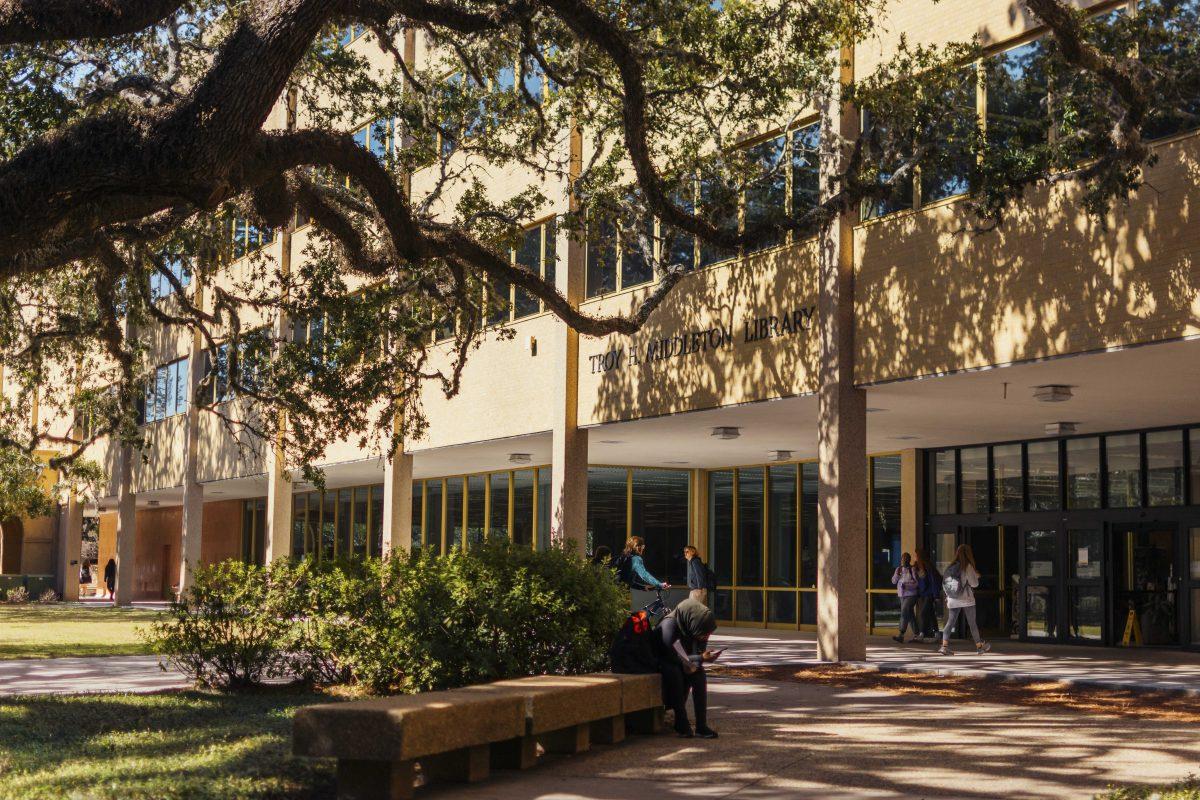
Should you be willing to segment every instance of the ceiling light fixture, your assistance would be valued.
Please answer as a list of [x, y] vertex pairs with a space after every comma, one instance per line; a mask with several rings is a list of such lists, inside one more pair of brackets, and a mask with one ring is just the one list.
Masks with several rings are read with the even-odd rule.
[[613, 445], [621, 444], [625, 443], [624, 440], [599, 440], [600, 441], [597, 443]]
[[156, 507], [160, 505], [160, 501], [156, 500], [149, 500], [147, 504], [151, 507]]
[[1068, 385], [1052, 384], [1047, 385], [1042, 385], [1033, 387], [1034, 398], [1042, 402], [1065, 402], [1073, 397], [1072, 387]]
[[889, 437], [892, 440], [902, 441], [915, 440], [923, 438], [918, 435], [904, 434], [905, 435], [900, 435]]
[[1059, 421], [1059, 422], [1045, 423], [1044, 430], [1047, 435], [1066, 435], [1076, 433], [1078, 423], [1070, 421]]
[[789, 450], [771, 450], [767, 452], [768, 460], [775, 462], [784, 462], [792, 460], [793, 451]]
[[515, 464], [528, 464], [532, 462], [532, 455], [528, 453], [511, 453], [508, 458], [509, 462]]
[[711, 428], [711, 436], [723, 440], [731, 440], [740, 437], [740, 428], [731, 426], [719, 426]]

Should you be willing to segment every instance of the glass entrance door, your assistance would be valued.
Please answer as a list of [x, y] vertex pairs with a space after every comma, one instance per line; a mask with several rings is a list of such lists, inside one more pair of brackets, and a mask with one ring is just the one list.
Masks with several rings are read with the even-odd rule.
[[1020, 626], [1024, 637], [1030, 639], [1055, 639], [1059, 637], [1060, 620], [1059, 609], [1061, 594], [1061, 548], [1060, 533], [1054, 529], [1040, 527], [1023, 530], [1023, 544], [1021, 581], [1022, 589], [1021, 622]]
[[1067, 544], [1067, 559], [1069, 566], [1064, 572], [1067, 576], [1066, 597], [1066, 634], [1069, 639], [1084, 642], [1101, 642], [1105, 640], [1104, 559], [1103, 536], [1099, 529], [1073, 529], [1068, 531]]
[[1177, 529], [1173, 523], [1141, 523], [1113, 526], [1111, 548], [1113, 567], [1113, 635], [1118, 645], [1136, 645], [1138, 632], [1143, 645], [1176, 645], [1181, 643], [1179, 619], [1179, 595], [1180, 573], [1178, 568]]

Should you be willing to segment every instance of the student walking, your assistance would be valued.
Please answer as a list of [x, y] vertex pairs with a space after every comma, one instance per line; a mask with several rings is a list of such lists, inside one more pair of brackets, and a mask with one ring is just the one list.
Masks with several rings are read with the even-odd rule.
[[919, 597], [919, 583], [917, 574], [913, 566], [910, 553], [904, 552], [902, 556], [902, 563], [894, 572], [891, 581], [897, 588], [897, 593], [900, 600], [900, 625], [898, 635], [892, 638], [903, 645], [907, 631], [911, 627], [915, 639], [919, 634], [915, 614], [915, 610]]
[[644, 564], [643, 556], [645, 549], [644, 540], [639, 536], [630, 536], [622, 553], [614, 562], [619, 580], [632, 588], [669, 589], [671, 584], [659, 580], [647, 571]]
[[965, 617], [976, 646], [977, 653], [985, 653], [991, 649], [990, 644], [982, 640], [977, 624], [975, 598], [973, 590], [979, 586], [980, 578], [970, 546], [962, 543], [956, 550], [954, 560], [947, 569], [942, 584], [947, 598], [948, 618], [942, 633], [942, 642], [938, 653], [945, 656], [950, 653], [949, 638], [960, 616]]
[[105, 567], [103, 573], [104, 582], [107, 589], [109, 599], [115, 599], [115, 592], [116, 572], [117, 568], [115, 559], [110, 558]]
[[934, 641], [938, 638], [937, 605], [942, 593], [942, 579], [923, 548], [915, 548], [914, 568], [918, 579], [918, 607], [917, 611], [918, 635], [915, 641], [924, 642]]
[[714, 573], [701, 559], [696, 546], [688, 545], [682, 550], [687, 566], [687, 582], [690, 599], [696, 600], [707, 605], [709, 593], [716, 590], [716, 578]]

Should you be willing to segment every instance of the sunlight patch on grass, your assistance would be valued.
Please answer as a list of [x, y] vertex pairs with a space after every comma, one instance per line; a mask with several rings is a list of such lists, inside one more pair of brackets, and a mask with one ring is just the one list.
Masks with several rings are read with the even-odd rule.
[[159, 617], [158, 612], [149, 610], [60, 604], [0, 606], [0, 659], [151, 654], [151, 648], [138, 634]]

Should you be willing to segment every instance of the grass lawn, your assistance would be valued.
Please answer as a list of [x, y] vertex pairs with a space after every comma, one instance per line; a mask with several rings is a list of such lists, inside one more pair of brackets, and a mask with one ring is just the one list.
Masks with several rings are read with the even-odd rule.
[[1098, 796], [1096, 800], [1200, 800], [1200, 778], [1193, 777], [1178, 783], [1162, 786], [1131, 788], [1115, 789]]
[[170, 800], [186, 798], [232, 800], [334, 797], [334, 762], [294, 759], [290, 754], [292, 716], [298, 707], [331, 699], [314, 693], [288, 691], [231, 696], [190, 691], [153, 695], [40, 696], [0, 698], [0, 800], [37, 800], [53, 798], [92, 798], [108, 800]]
[[0, 606], [0, 659], [149, 654], [151, 650], [139, 637], [137, 631], [156, 619], [159, 612], [145, 610], [108, 607], [85, 607], [63, 604]]

